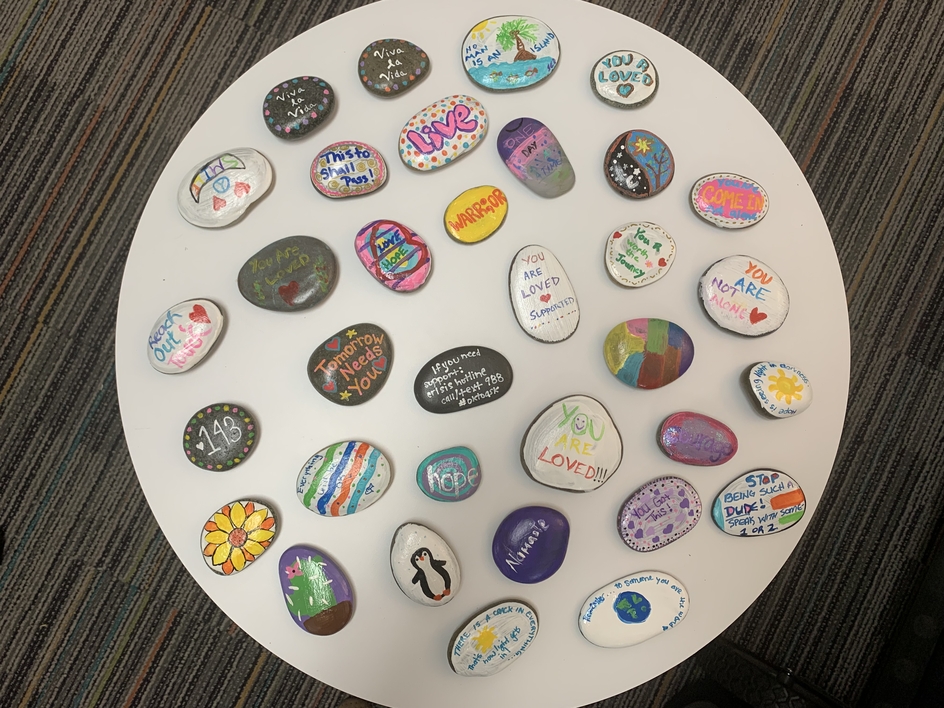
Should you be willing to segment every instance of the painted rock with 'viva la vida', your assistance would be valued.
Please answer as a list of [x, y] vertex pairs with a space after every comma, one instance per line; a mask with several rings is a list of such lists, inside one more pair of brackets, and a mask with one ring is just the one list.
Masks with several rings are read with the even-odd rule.
[[607, 409], [597, 400], [585, 395], [571, 395], [555, 401], [537, 416], [528, 429], [522, 441], [520, 457], [524, 469], [535, 481], [551, 487], [577, 492], [593, 491], [603, 485], [616, 471], [622, 459], [622, 439]]
[[200, 468], [215, 471], [222, 471], [232, 469], [240, 463], [253, 451], [258, 432], [258, 426], [253, 416], [243, 407], [228, 403], [218, 403], [202, 408], [193, 414], [185, 427], [183, 438], [183, 450], [190, 462]]
[[390, 483], [390, 467], [386, 457], [381, 451], [365, 442], [355, 441], [343, 441], [324, 448], [307, 461], [299, 473], [296, 485], [297, 496], [304, 506], [319, 515], [335, 517], [352, 514], [365, 509], [380, 499]]
[[462, 676], [478, 677], [491, 676], [505, 669], [516, 660], [530, 647], [538, 632], [538, 618], [533, 608], [521, 601], [507, 600], [491, 606], [480, 612], [460, 628], [451, 639], [448, 648], [449, 663], [453, 671]]
[[528, 584], [537, 583], [547, 579], [559, 570], [566, 555], [570, 532], [568, 519], [557, 510], [542, 506], [526, 506], [511, 512], [499, 525], [494, 535], [492, 545], [492, 557], [497, 567], [504, 576], [516, 582]]
[[217, 574], [230, 575], [241, 571], [256, 560], [268, 547], [278, 531], [277, 518], [271, 508], [258, 501], [245, 499], [232, 502], [219, 509], [207, 520], [201, 532], [201, 544], [202, 556], [208, 567]]
[[735, 255], [720, 260], [711, 265], [701, 278], [699, 285], [699, 296], [706, 312], [720, 327], [736, 333], [748, 336], [759, 336], [771, 333], [779, 329], [785, 320], [789, 311], [790, 299], [785, 284], [772, 268], [754, 257]]
[[671, 236], [658, 225], [648, 222], [634, 222], [622, 226], [611, 233], [607, 240], [605, 252], [605, 261], [608, 272], [615, 282], [624, 287], [641, 287], [661, 279], [668, 271], [675, 259], [676, 245]]
[[274, 87], [267, 93], [263, 105], [263, 117], [266, 126], [274, 136], [287, 140], [296, 140], [314, 131], [327, 120], [333, 111], [335, 103], [335, 95], [330, 85], [322, 79], [312, 76], [302, 76], [287, 80]]
[[658, 442], [664, 453], [672, 459], [685, 464], [700, 466], [712, 466], [724, 464], [734, 456], [738, 449], [738, 441], [733, 431], [725, 424], [711, 417], [696, 413], [686, 411], [673, 414], [664, 421], [660, 429]]
[[385, 384], [393, 365], [393, 346], [388, 334], [379, 326], [367, 323], [360, 323], [341, 330], [321, 344], [310, 356], [307, 369], [309, 380], [316, 391], [329, 400], [340, 405], [351, 406], [367, 402], [379, 393]]
[[358, 231], [354, 243], [357, 256], [366, 269], [379, 283], [396, 292], [411, 292], [420, 288], [426, 281], [431, 271], [431, 252], [424, 239], [406, 225], [392, 220], [376, 220], [367, 224]]
[[748, 373], [748, 383], [756, 401], [764, 412], [776, 418], [790, 418], [804, 411], [812, 404], [813, 394], [809, 379], [803, 372], [793, 365], [770, 361], [753, 364]]
[[422, 109], [409, 119], [401, 132], [399, 140], [399, 153], [402, 160], [408, 167], [422, 171], [428, 171], [440, 168], [462, 157], [481, 143], [487, 131], [488, 117], [483, 105], [475, 98], [459, 94], [446, 97]]
[[638, 52], [626, 50], [621, 50], [608, 53], [598, 60], [591, 71], [590, 82], [596, 96], [609, 105], [619, 108], [635, 108], [646, 104], [654, 97], [658, 86], [658, 77], [655, 67], [647, 57]]
[[399, 588], [408, 598], [424, 606], [436, 607], [444, 605], [451, 601], [459, 591], [461, 583], [459, 564], [453, 551], [442, 537], [430, 528], [418, 523], [406, 523], [398, 528], [391, 543], [390, 562], [392, 573]]
[[337, 261], [332, 250], [321, 239], [305, 236], [290, 236], [269, 244], [251, 257], [240, 270], [237, 276], [237, 285], [241, 295], [251, 303], [263, 309], [283, 312], [308, 309], [320, 303], [329, 295], [338, 279]]
[[481, 468], [478, 458], [472, 450], [463, 446], [458, 446], [439, 451], [428, 456], [419, 465], [417, 471], [417, 484], [426, 496], [433, 500], [449, 502], [461, 501], [469, 497], [477, 491], [481, 480]]
[[611, 373], [624, 383], [635, 388], [652, 389], [667, 385], [682, 376], [689, 369], [694, 357], [694, 344], [687, 332], [679, 326], [666, 320], [640, 318], [617, 324], [608, 334], [603, 345], [604, 358]]
[[452, 238], [462, 243], [472, 244], [485, 240], [501, 227], [508, 210], [506, 195], [499, 188], [486, 185], [467, 190], [458, 196], [447, 206], [444, 217], [445, 229]]
[[251, 148], [236, 148], [218, 154], [200, 163], [186, 173], [178, 188], [177, 197], [178, 210], [182, 217], [194, 225], [205, 228], [216, 228], [226, 226], [240, 219], [251, 205], [267, 192], [272, 182], [272, 168], [265, 156]]
[[559, 196], [569, 191], [575, 185], [575, 173], [572, 165], [559, 141], [546, 125], [532, 118], [523, 117], [513, 120], [504, 126], [498, 135], [497, 146], [499, 155], [513, 175], [535, 193], [542, 197], [551, 198]]
[[769, 199], [766, 192], [761, 185], [752, 180], [738, 175], [718, 173], [706, 176], [697, 181], [692, 188], [690, 199], [691, 206], [699, 217], [718, 227], [730, 229], [739, 229], [751, 226], [763, 219], [769, 209]]
[[313, 160], [310, 171], [311, 182], [317, 191], [329, 198], [340, 198], [368, 194], [381, 188], [387, 180], [387, 167], [383, 157], [376, 149], [365, 143], [354, 141], [342, 141], [327, 146]]
[[414, 396], [421, 407], [430, 412], [442, 414], [460, 411], [493, 402], [506, 394], [512, 385], [513, 375], [510, 363], [501, 353], [486, 347], [470, 345], [450, 349], [431, 359], [419, 370], [414, 382]]
[[615, 139], [606, 152], [604, 162], [604, 171], [611, 186], [621, 195], [636, 199], [651, 197], [667, 188], [671, 182], [675, 171], [674, 157], [665, 142], [653, 133], [643, 130], [631, 130], [622, 134]]
[[221, 311], [212, 301], [201, 299], [185, 301], [169, 308], [159, 316], [152, 327], [148, 337], [148, 360], [152, 367], [161, 373], [170, 374], [182, 373], [192, 368], [202, 361], [212, 350], [222, 331], [225, 319]]
[[372, 42], [362, 51], [358, 64], [358, 74], [364, 87], [372, 94], [383, 97], [392, 97], [401, 95], [416, 86], [428, 75], [430, 68], [430, 61], [425, 51], [411, 42], [401, 39], [388, 38]]
[[533, 17], [516, 15], [495, 16], [480, 22], [471, 29], [464, 40], [461, 52], [465, 70], [474, 82], [487, 89], [498, 91], [507, 91], [529, 87], [546, 80], [556, 68], [560, 58], [560, 46], [557, 36], [550, 27], [540, 20]]
[[354, 612], [354, 600], [350, 582], [336, 562], [322, 550], [304, 545], [295, 545], [281, 554], [278, 568], [282, 593], [287, 609], [296, 625], [314, 635], [327, 636], [338, 632], [348, 624]]
[[803, 518], [806, 507], [805, 495], [797, 482], [785, 473], [761, 468], [737, 477], [721, 491], [712, 506], [712, 517], [717, 526], [727, 534], [737, 536], [757, 536], [774, 534], [793, 526]]
[[695, 489], [686, 481], [677, 477], [662, 477], [649, 481], [628, 498], [621, 507], [617, 519], [618, 531], [625, 544], [635, 551], [648, 552], [661, 548], [677, 540], [692, 530], [699, 520], [702, 512], [702, 503]]
[[523, 331], [533, 338], [546, 343], [556, 343], [569, 338], [576, 330], [579, 323], [580, 313], [574, 289], [563, 267], [552, 252], [540, 245], [530, 245], [521, 249], [512, 260], [509, 275], [509, 294], [516, 318]]

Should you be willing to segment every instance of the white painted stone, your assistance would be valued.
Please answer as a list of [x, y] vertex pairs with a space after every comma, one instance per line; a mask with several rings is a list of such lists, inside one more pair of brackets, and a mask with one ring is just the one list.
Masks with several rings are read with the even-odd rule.
[[514, 312], [519, 324], [528, 335], [542, 342], [553, 343], [565, 340], [575, 332], [579, 323], [579, 308], [575, 292], [563, 267], [551, 251], [539, 245], [529, 245], [520, 250], [513, 259], [509, 275], [509, 291]]
[[534, 610], [523, 602], [508, 600], [489, 607], [474, 617], [455, 634], [449, 645], [448, 652], [450, 665], [457, 674], [465, 676], [491, 676], [506, 668], [521, 656], [534, 640], [538, 630], [538, 619]]
[[236, 148], [215, 155], [199, 163], [186, 173], [179, 186], [177, 196], [178, 209], [183, 218], [195, 225], [206, 228], [215, 228], [225, 226], [240, 219], [252, 203], [262, 197], [270, 187], [272, 180], [272, 168], [265, 156], [251, 148]]
[[297, 496], [305, 507], [322, 516], [337, 517], [362, 511], [380, 499], [390, 483], [390, 465], [385, 455], [378, 449], [365, 442], [357, 441], [342, 441], [322, 449], [307, 461], [299, 473], [296, 485]]
[[410, 599], [420, 604], [434, 607], [444, 605], [453, 599], [459, 590], [461, 578], [457, 559], [446, 541], [434, 531], [423, 525], [415, 523], [406, 523], [398, 528], [392, 540], [390, 560], [392, 573], [401, 591]]
[[699, 294], [708, 315], [720, 326], [736, 333], [748, 336], [758, 336], [768, 334], [780, 328], [788, 314], [790, 302], [788, 292], [783, 282], [773, 269], [756, 258], [743, 255], [734, 255], [718, 261], [708, 268], [699, 283]]
[[812, 404], [813, 392], [808, 377], [796, 367], [789, 364], [773, 362], [759, 362], [751, 367], [748, 376], [750, 388], [762, 409], [770, 415], [779, 418], [788, 418], [803, 412]]
[[192, 368], [202, 361], [211, 351], [223, 329], [225, 317], [213, 301], [201, 299], [184, 301], [169, 308], [158, 316], [148, 335], [147, 350], [148, 359], [152, 367], [161, 373], [172, 374], [182, 373]]
[[716, 525], [727, 534], [740, 537], [771, 535], [791, 527], [801, 520], [806, 510], [805, 494], [796, 480], [783, 472], [767, 469], [757, 469], [737, 477], [718, 494], [712, 505], [712, 517]]
[[605, 264], [612, 278], [620, 285], [633, 288], [644, 286], [662, 278], [668, 271], [675, 259], [676, 245], [672, 237], [661, 227], [651, 222], [632, 222], [619, 227], [608, 236], [605, 252]]
[[595, 63], [591, 72], [590, 81], [595, 93], [600, 99], [617, 108], [635, 108], [646, 104], [653, 98], [658, 87], [658, 77], [655, 67], [650, 59], [637, 51], [619, 50], [608, 53]]
[[463, 156], [481, 143], [487, 131], [488, 117], [483, 105], [475, 98], [459, 94], [446, 97], [422, 109], [409, 119], [402, 129], [399, 140], [399, 153], [402, 160], [408, 167], [422, 171], [428, 171], [440, 168]]

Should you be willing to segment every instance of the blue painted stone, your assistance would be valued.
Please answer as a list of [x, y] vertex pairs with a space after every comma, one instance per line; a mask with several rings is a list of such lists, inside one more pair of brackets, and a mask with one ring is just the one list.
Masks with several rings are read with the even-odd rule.
[[540, 506], [529, 506], [516, 509], [503, 520], [496, 531], [492, 545], [493, 559], [502, 574], [514, 581], [529, 584], [538, 583], [550, 577], [561, 567], [566, 554], [569, 538], [569, 523], [563, 514], [551, 508]]
[[464, 500], [476, 492], [481, 478], [481, 468], [477, 457], [471, 449], [463, 446], [458, 446], [435, 452], [424, 459], [417, 468], [417, 484], [426, 496], [437, 501], [453, 502]]

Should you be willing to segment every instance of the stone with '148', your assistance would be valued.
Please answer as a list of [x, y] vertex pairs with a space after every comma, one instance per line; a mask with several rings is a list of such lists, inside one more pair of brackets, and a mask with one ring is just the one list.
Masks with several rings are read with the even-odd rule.
[[617, 520], [618, 529], [622, 539], [631, 549], [641, 552], [649, 552], [665, 546], [677, 540], [692, 530], [699, 520], [702, 512], [702, 503], [696, 490], [686, 480], [676, 477], [661, 477], [646, 483], [625, 501], [619, 512]]
[[775, 470], [759, 469], [747, 473], [736, 478], [719, 493], [712, 506], [712, 517], [717, 526], [729, 535], [740, 536], [771, 535], [791, 527], [801, 520], [806, 510], [805, 496], [799, 484], [787, 474]]
[[367, 402], [379, 393], [385, 384], [391, 370], [393, 361], [393, 346], [388, 334], [379, 326], [367, 323], [360, 323], [343, 329], [327, 339], [312, 354], [308, 363], [308, 377], [314, 389], [330, 401], [347, 407]]
[[527, 506], [513, 511], [500, 523], [492, 541], [492, 556], [496, 565], [504, 576], [516, 582], [528, 584], [538, 583], [550, 577], [560, 569], [566, 555], [570, 532], [568, 519], [560, 512], [545, 506]]
[[399, 140], [399, 153], [402, 160], [408, 167], [422, 171], [434, 170], [459, 159], [480, 144], [487, 131], [488, 117], [482, 104], [475, 98], [459, 94], [446, 97], [422, 109], [409, 119], [401, 132]]
[[310, 171], [310, 178], [317, 191], [329, 198], [340, 198], [368, 194], [381, 188], [387, 179], [387, 167], [383, 157], [376, 149], [365, 143], [354, 141], [342, 141], [327, 146], [313, 160]]
[[379, 283], [396, 292], [410, 292], [418, 289], [425, 283], [431, 271], [431, 253], [424, 239], [404, 224], [389, 220], [377, 220], [369, 223], [359, 230], [355, 238], [355, 249], [359, 259], [366, 269]]
[[521, 601], [509, 600], [495, 604], [480, 612], [459, 629], [449, 643], [448, 652], [450, 666], [455, 673], [463, 676], [478, 677], [491, 676], [505, 669], [522, 655], [532, 643], [538, 633], [538, 619], [534, 609]]
[[452, 238], [462, 243], [472, 244], [486, 239], [501, 227], [508, 210], [506, 195], [498, 188], [487, 184], [467, 190], [458, 196], [447, 206], [444, 217], [445, 229]]
[[290, 236], [272, 243], [259, 251], [246, 262], [237, 274], [237, 286], [242, 296], [251, 303], [261, 308], [276, 311], [291, 311], [307, 309], [316, 305], [327, 298], [337, 281], [337, 262], [333, 251], [321, 239], [305, 236]]
[[664, 452], [672, 459], [685, 464], [701, 466], [712, 466], [724, 464], [736, 454], [738, 447], [738, 441], [733, 431], [725, 424], [711, 417], [688, 411], [671, 415], [664, 421], [659, 434], [659, 443]]
[[437, 501], [451, 502], [464, 500], [476, 492], [481, 480], [481, 468], [478, 458], [472, 450], [463, 446], [458, 446], [439, 451], [430, 455], [421, 462], [417, 470], [417, 484], [426, 496]]
[[279, 573], [282, 592], [288, 610], [293, 620], [299, 627], [312, 634], [323, 636], [334, 634], [347, 625], [353, 615], [354, 600], [350, 582], [336, 562], [320, 549], [297, 544], [282, 553], [279, 563]]
[[459, 590], [461, 581], [459, 565], [455, 555], [444, 539], [432, 529], [418, 523], [405, 523], [397, 529], [391, 544], [390, 563], [394, 578], [399, 588], [408, 598], [422, 605], [434, 607], [445, 605], [453, 599]]
[[696, 214], [713, 225], [729, 229], [739, 229], [751, 226], [763, 219], [769, 209], [769, 199], [766, 192], [761, 185], [747, 178], [733, 174], [711, 174], [695, 182], [691, 192], [690, 203]]
[[575, 291], [563, 267], [552, 252], [540, 245], [529, 245], [520, 250], [512, 260], [509, 276], [509, 292], [514, 313], [519, 324], [526, 334], [544, 343], [556, 343], [569, 338], [578, 328], [580, 313]]
[[272, 168], [265, 156], [251, 148], [236, 148], [213, 156], [191, 169], [180, 183], [177, 194], [178, 212], [189, 222], [202, 228], [216, 228], [228, 225], [240, 219], [251, 205], [266, 193], [272, 183]]
[[211, 351], [222, 331], [224, 322], [224, 316], [216, 304], [208, 300], [199, 299], [182, 302], [169, 308], [160, 315], [152, 327], [148, 337], [148, 359], [152, 367], [161, 373], [172, 374], [182, 373], [192, 368], [202, 361]]
[[218, 403], [202, 408], [193, 414], [186, 425], [183, 437], [183, 450], [188, 459], [195, 465], [201, 468], [216, 471], [221, 471], [231, 469], [240, 463], [253, 451], [258, 432], [258, 425], [252, 415], [243, 407], [228, 403]]
[[694, 357], [694, 344], [687, 332], [676, 324], [665, 320], [640, 318], [620, 323], [609, 332], [604, 342], [603, 351], [607, 367], [618, 379], [635, 388], [652, 389], [667, 385], [682, 376], [690, 367]]
[[327, 447], [315, 454], [302, 468], [297, 479], [296, 492], [300, 501], [305, 507], [322, 516], [343, 516], [363, 510], [379, 500], [388, 487], [390, 480], [390, 467], [386, 457], [381, 451], [365, 442], [355, 441], [343, 441]]
[[796, 367], [789, 364], [774, 362], [759, 362], [751, 367], [748, 373], [748, 382], [756, 401], [765, 413], [777, 418], [789, 418], [805, 411], [812, 404], [813, 394], [808, 377]]
[[575, 185], [575, 171], [562, 146], [556, 137], [547, 126], [533, 118], [524, 117], [511, 121], [503, 127], [498, 137], [497, 146], [500, 157], [515, 177], [535, 193], [546, 198], [554, 198], [567, 192]]
[[771, 333], [779, 329], [785, 320], [789, 311], [790, 299], [785, 284], [772, 268], [754, 257], [735, 255], [720, 260], [711, 265], [701, 278], [699, 285], [699, 295], [706, 312], [720, 327], [736, 333], [748, 336], [759, 336]]

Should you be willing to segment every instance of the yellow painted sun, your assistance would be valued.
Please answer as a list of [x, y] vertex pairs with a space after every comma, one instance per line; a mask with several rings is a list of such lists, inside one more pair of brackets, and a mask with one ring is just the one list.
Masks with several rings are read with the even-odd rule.
[[642, 137], [638, 137], [636, 141], [633, 143], [634, 149], [635, 147], [634, 154], [641, 154], [645, 155], [650, 150], [652, 145], [651, 141], [647, 139]]
[[497, 635], [495, 634], [493, 629], [486, 625], [473, 639], [477, 649], [482, 653], [486, 653], [490, 650], [497, 638]]
[[769, 391], [774, 393], [778, 401], [785, 400], [786, 405], [791, 405], [794, 399], [801, 400], [802, 396], [800, 393], [804, 388], [796, 375], [789, 377], [781, 370], [779, 370], [776, 377], [771, 375], [767, 379], [773, 383], [768, 388]]

